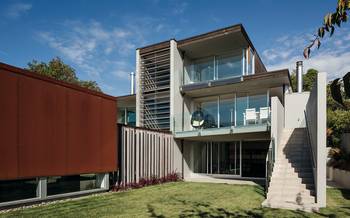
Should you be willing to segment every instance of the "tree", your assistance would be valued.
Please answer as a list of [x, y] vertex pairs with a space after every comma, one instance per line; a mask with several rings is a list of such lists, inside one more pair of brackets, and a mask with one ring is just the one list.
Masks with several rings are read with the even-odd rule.
[[89, 81], [79, 80], [77, 76], [76, 75], [75, 70], [70, 66], [66, 64], [58, 57], [52, 59], [49, 63], [41, 62], [34, 60], [32, 62], [28, 63], [28, 70], [39, 74], [53, 78], [62, 81], [74, 84], [76, 84], [82, 87], [90, 89], [96, 91], [101, 92], [101, 90], [98, 85], [96, 81]]
[[325, 32], [329, 32], [330, 37], [332, 36], [335, 30], [335, 27], [341, 27], [341, 24], [346, 22], [348, 18], [348, 14], [347, 14], [350, 9], [350, 0], [337, 0], [338, 2], [335, 12], [326, 14], [324, 17], [323, 25], [322, 26], [318, 28], [317, 34], [315, 34], [315, 37], [308, 46], [305, 47], [303, 54], [307, 60], [310, 56], [310, 52], [312, 47], [316, 47], [319, 49], [321, 45], [321, 39], [325, 36]]
[[[314, 69], [310, 68], [312, 69], [308, 69], [306, 74], [303, 74], [303, 90], [306, 91], [311, 91], [313, 85], [316, 79], [318, 71]], [[297, 91], [297, 85], [296, 74], [294, 71], [291, 76], [291, 80], [294, 93], [295, 92]]]

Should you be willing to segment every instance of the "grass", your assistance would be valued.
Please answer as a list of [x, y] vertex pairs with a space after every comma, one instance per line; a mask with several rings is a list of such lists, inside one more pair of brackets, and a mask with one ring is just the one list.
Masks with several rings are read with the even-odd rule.
[[217, 184], [178, 182], [146, 187], [139, 189], [116, 193], [109, 193], [45, 205], [32, 208], [27, 208], [0, 214], [0, 217], [350, 217], [350, 190], [327, 189], [327, 199], [328, 207], [320, 210], [320, 212], [311, 214], [298, 211], [294, 211], [265, 208], [261, 208], [261, 203], [264, 199], [264, 190], [259, 186]]

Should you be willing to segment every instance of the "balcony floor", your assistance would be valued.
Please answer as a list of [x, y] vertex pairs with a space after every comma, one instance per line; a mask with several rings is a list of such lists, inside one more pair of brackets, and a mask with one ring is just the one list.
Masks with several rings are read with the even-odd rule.
[[250, 125], [234, 127], [230, 127], [214, 128], [194, 130], [178, 132], [175, 132], [175, 138], [178, 139], [201, 140], [207, 140], [209, 139], [213, 141], [217, 139], [218, 140], [229, 140], [241, 138], [258, 139], [266, 139], [270, 137], [270, 124], [256, 124], [254, 125]]

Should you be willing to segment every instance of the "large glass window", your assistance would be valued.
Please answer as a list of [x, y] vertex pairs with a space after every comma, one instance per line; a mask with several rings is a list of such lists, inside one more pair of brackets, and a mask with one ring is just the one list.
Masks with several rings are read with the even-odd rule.
[[255, 108], [257, 112], [258, 111], [259, 111], [261, 107], [267, 107], [268, 105], [268, 98], [266, 93], [263, 94], [253, 95], [248, 96], [249, 99], [248, 100], [249, 108]]
[[232, 77], [242, 76], [242, 65], [241, 58], [243, 58], [239, 55], [227, 55], [223, 56], [219, 56], [216, 58], [217, 74], [218, 79], [222, 79]]
[[207, 152], [207, 148], [206, 144], [200, 143], [196, 144], [193, 144], [194, 154], [194, 171], [200, 173], [207, 173], [207, 163], [208, 159]]
[[240, 175], [240, 158], [241, 152], [240, 142], [202, 142], [197, 144], [193, 144], [194, 160], [194, 165], [193, 172], [197, 173], [212, 174], [238, 175]]
[[220, 113], [219, 112], [220, 120], [220, 127], [225, 127], [234, 126], [235, 120], [234, 111], [235, 113], [234, 102], [234, 96], [232, 95], [230, 96], [224, 96], [220, 97], [220, 103], [219, 107]]
[[186, 75], [184, 76], [185, 80], [184, 83], [186, 84], [190, 83], [203, 82], [214, 80], [229, 78], [233, 77], [242, 76], [242, 50], [235, 50], [223, 55], [217, 55], [209, 57], [193, 60], [189, 60], [189, 64], [186, 64], [185, 69]]
[[247, 98], [246, 94], [237, 94], [236, 99], [236, 126], [240, 126], [244, 125], [245, 121], [245, 114], [247, 107]]
[[37, 179], [25, 179], [23, 180], [16, 180], [0, 181], [0, 203], [5, 202], [20, 200], [34, 198], [38, 197], [38, 183], [39, 183]]
[[214, 64], [211, 58], [205, 58], [207, 59], [203, 59], [195, 61], [193, 65], [191, 73], [192, 73], [192, 79], [191, 77], [192, 82], [200, 82], [212, 80], [214, 79]]
[[200, 107], [200, 111], [202, 111], [204, 118], [204, 128], [213, 128], [217, 127], [218, 123], [218, 109], [217, 100], [210, 100], [212, 101], [201, 102]]
[[99, 184], [98, 183], [98, 175], [96, 174], [81, 174], [83, 175], [62, 176], [52, 177], [48, 177], [47, 182], [47, 195], [54, 195], [80, 191], [89, 190], [100, 188]]

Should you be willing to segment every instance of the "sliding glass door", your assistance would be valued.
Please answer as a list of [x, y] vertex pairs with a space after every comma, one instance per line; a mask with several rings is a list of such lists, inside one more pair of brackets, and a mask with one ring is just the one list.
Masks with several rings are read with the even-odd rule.
[[232, 175], [237, 176], [241, 175], [241, 144], [238, 140], [233, 142], [203, 142], [197, 143], [193, 145], [193, 172], [195, 173], [221, 175]]

